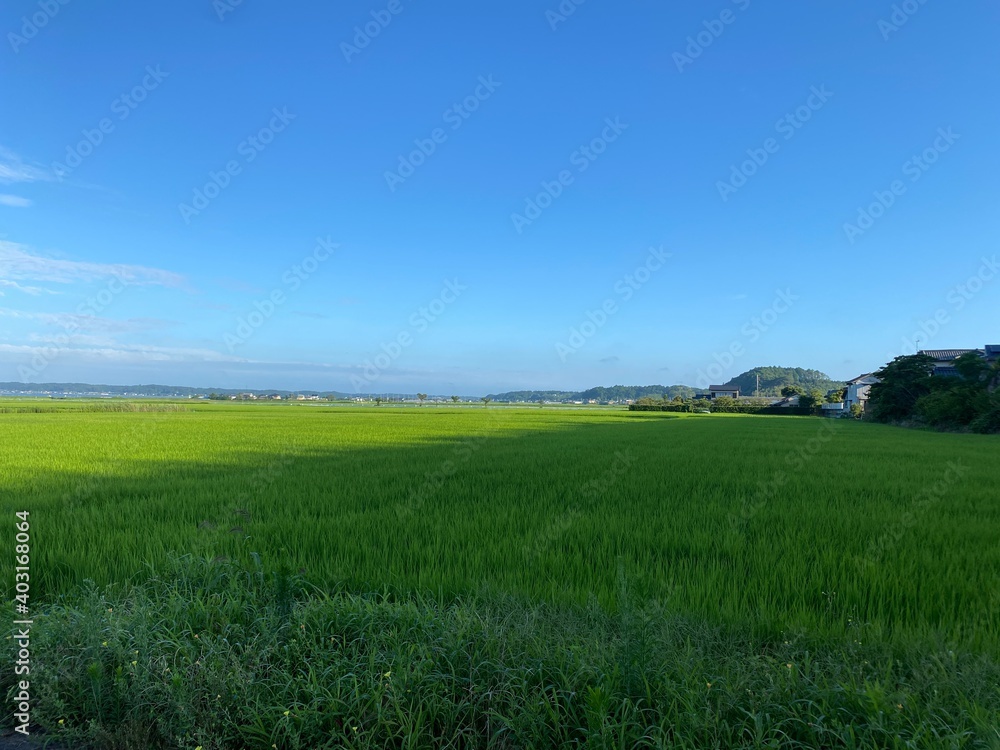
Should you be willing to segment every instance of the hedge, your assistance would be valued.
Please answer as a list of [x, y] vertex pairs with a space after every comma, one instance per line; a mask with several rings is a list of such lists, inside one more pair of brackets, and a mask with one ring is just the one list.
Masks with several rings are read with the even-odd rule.
[[739, 404], [730, 406], [677, 404], [647, 405], [632, 404], [628, 407], [630, 411], [692, 412], [697, 410], [708, 409], [714, 413], [734, 413], [797, 416], [815, 415], [815, 410], [810, 407], [784, 407], [764, 406], [748, 404]]

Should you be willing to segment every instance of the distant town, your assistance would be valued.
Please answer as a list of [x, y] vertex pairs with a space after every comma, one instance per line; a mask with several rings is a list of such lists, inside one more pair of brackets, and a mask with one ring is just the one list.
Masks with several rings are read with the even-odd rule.
[[[874, 373], [863, 373], [847, 381], [835, 381], [821, 371], [799, 368], [770, 366], [753, 368], [723, 383], [700, 388], [684, 385], [600, 386], [583, 391], [539, 390], [515, 391], [477, 396], [446, 395], [422, 393], [374, 393], [352, 394], [335, 391], [305, 391], [198, 388], [185, 386], [143, 385], [120, 386], [77, 383], [0, 383], [0, 397], [45, 397], [53, 399], [84, 398], [163, 398], [223, 401], [352, 402], [439, 404], [475, 403], [630, 406], [670, 401], [691, 402], [703, 399], [728, 407], [742, 402], [749, 405], [792, 408], [808, 406], [827, 416], [859, 415], [865, 411], [871, 388], [879, 380]], [[996, 362], [1000, 356], [1000, 345], [987, 345], [980, 349], [954, 349], [922, 350], [918, 353], [933, 362], [933, 374], [940, 376], [957, 376], [956, 362], [964, 355], [974, 355], [986, 363]]]

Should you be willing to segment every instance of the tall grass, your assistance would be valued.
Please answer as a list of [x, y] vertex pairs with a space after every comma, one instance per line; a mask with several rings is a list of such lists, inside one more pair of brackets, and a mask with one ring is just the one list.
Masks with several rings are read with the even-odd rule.
[[[320, 593], [295, 574], [267, 574], [260, 566], [185, 557], [166, 560], [161, 573], [136, 586], [87, 587], [51, 605], [35, 620], [32, 673], [36, 720], [76, 748], [95, 747], [123, 750], [266, 748], [321, 750], [325, 748], [546, 748], [550, 747], [649, 748], [992, 748], [1000, 737], [1000, 668], [995, 661], [965, 653], [909, 651], [896, 655], [861, 629], [850, 644], [829, 644], [806, 636], [775, 643], [756, 638], [746, 630], [711, 626], [661, 605], [634, 602], [622, 571], [616, 612], [610, 613], [593, 601], [587, 606], [528, 605], [512, 598], [459, 599], [445, 605], [427, 597]], [[0, 687], [11, 688], [11, 670], [3, 670]]]

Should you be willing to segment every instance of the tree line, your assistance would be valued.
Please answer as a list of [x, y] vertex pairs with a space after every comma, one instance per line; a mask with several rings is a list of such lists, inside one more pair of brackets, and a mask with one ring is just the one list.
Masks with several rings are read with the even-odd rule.
[[956, 430], [980, 433], [1000, 433], [1000, 360], [990, 362], [977, 352], [970, 352], [959, 357], [953, 362], [954, 374], [934, 374], [936, 359], [921, 354], [898, 356], [874, 374], [880, 381], [871, 387], [865, 417], [879, 422], [932, 427], [941, 430]]

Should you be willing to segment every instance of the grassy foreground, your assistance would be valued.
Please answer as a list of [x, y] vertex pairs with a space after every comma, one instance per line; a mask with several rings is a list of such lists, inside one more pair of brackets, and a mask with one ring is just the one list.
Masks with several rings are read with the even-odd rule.
[[610, 748], [995, 748], [1000, 740], [1000, 669], [996, 662], [961, 651], [908, 651], [894, 657], [884, 644], [853, 642], [837, 645], [804, 637], [774, 643], [688, 618], [657, 605], [634, 603], [623, 575], [614, 613], [599, 607], [526, 606], [516, 598], [453, 602], [447, 606], [419, 597], [404, 601], [345, 594], [331, 596], [308, 590], [298, 578], [225, 563], [180, 558], [160, 576], [136, 587], [85, 590], [47, 609], [36, 630], [33, 687], [39, 707], [36, 718], [76, 748], [91, 746], [128, 750], [250, 748], [543, 748], [568, 746]]
[[32, 523], [33, 670], [37, 720], [105, 747], [525, 747], [577, 743], [600, 747], [1000, 747], [1000, 564], [999, 437], [928, 433], [823, 419], [525, 409], [379, 408], [205, 404], [175, 412], [0, 412], [6, 452], [0, 455], [0, 503], [6, 516], [29, 509]]

